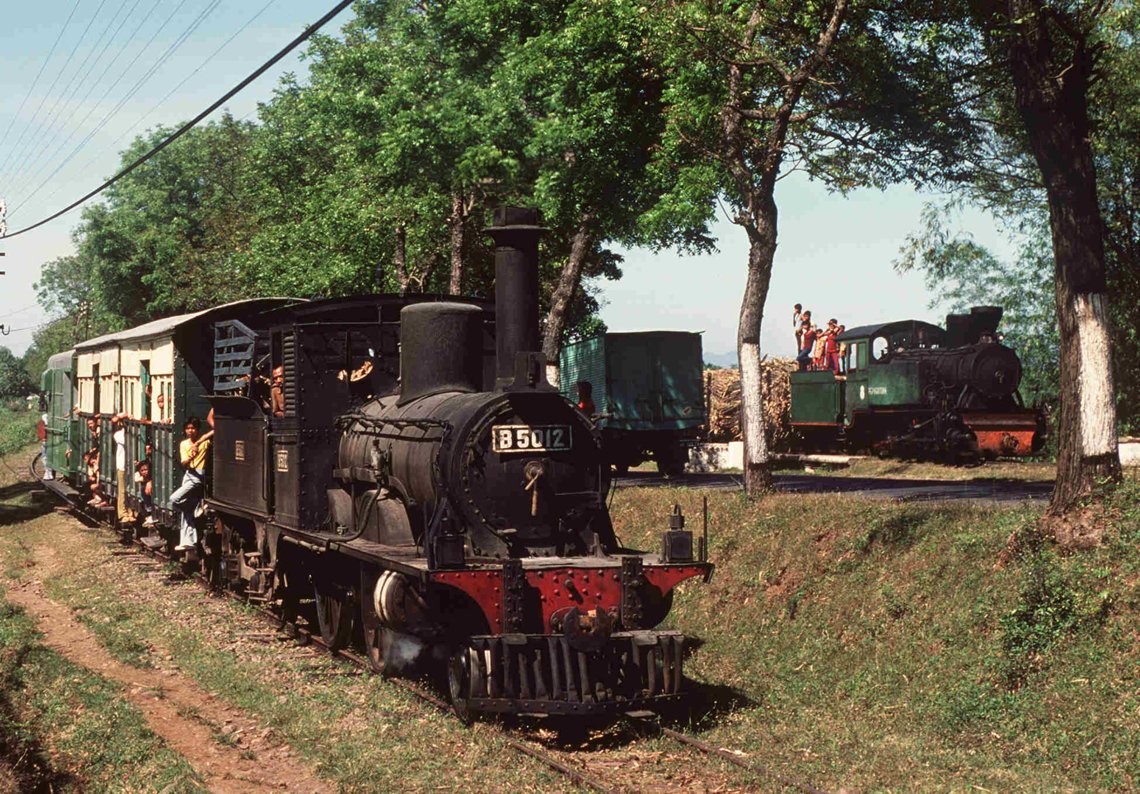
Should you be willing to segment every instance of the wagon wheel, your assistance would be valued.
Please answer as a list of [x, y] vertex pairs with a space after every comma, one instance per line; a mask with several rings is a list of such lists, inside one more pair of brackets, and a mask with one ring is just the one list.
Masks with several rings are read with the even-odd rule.
[[350, 639], [353, 622], [352, 607], [353, 596], [351, 592], [315, 578], [313, 584], [315, 604], [321, 638], [331, 651], [338, 651], [345, 647]]
[[453, 652], [448, 664], [448, 687], [452, 709], [455, 715], [465, 724], [470, 724], [474, 718], [469, 702], [469, 694], [471, 686], [471, 651], [465, 646], [461, 646]]
[[385, 671], [385, 663], [383, 655], [383, 641], [384, 629], [376, 612], [373, 595], [378, 577], [378, 571], [361, 568], [361, 596], [360, 600], [361, 614], [361, 624], [363, 631], [365, 649], [371, 668], [375, 673], [383, 675]]

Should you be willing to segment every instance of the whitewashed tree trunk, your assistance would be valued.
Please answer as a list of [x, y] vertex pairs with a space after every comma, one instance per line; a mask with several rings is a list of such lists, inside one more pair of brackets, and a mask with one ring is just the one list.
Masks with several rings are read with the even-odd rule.
[[1081, 455], [1085, 457], [1118, 454], [1113, 376], [1111, 362], [1109, 319], [1104, 294], [1076, 295], [1073, 301], [1080, 365], [1078, 377]]
[[988, 13], [1004, 25], [1016, 103], [1031, 149], [1042, 176], [1048, 205], [1055, 266], [1055, 295], [1060, 337], [1060, 403], [1057, 478], [1046, 520], [1058, 539], [1084, 522], [1068, 522], [1066, 517], [1082, 513], [1089, 497], [1097, 494], [1105, 483], [1119, 482], [1121, 474], [1116, 435], [1115, 394], [1111, 364], [1103, 227], [1098, 199], [1095, 166], [1089, 141], [1089, 86], [1096, 73], [1096, 49], [1088, 27], [1076, 23], [1071, 11], [1060, 9], [1054, 14], [1044, 14], [1039, 0], [989, 0]]

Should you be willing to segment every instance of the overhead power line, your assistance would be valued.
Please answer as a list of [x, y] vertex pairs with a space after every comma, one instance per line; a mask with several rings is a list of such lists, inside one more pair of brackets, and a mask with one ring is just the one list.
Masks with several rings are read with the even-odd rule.
[[70, 12], [37, 74], [11, 120], [0, 141], [7, 142], [9, 133], [35, 89], [65, 32], [77, 10], [81, 0], [76, 0]]
[[[79, 92], [95, 73], [95, 69], [106, 54], [140, 0], [134, 0], [135, 6], [119, 21], [130, 0], [123, 1], [79, 66], [71, 82], [57, 99], [41, 124], [42, 131], [37, 136], [40, 147], [38, 151], [29, 150], [23, 163], [16, 169], [17, 173], [35, 165], [66, 130], [72, 119], [74, 109], [89, 100], [94, 89], [103, 75], [99, 75], [87, 93], [79, 97]], [[23, 194], [24, 185], [10, 188], [9, 195]], [[107, 35], [117, 20], [120, 24], [108, 41]], [[123, 49], [117, 47], [112, 59], [117, 59]], [[95, 62], [90, 61], [95, 55]]]
[[3, 239], [7, 239], [29, 232], [58, 218], [100, 193], [148, 161], [203, 120], [312, 36], [326, 24], [354, 2], [354, 0], [341, 0], [333, 8], [248, 76], [200, 113], [150, 150], [96, 188], [60, 210], [32, 224], [7, 234]]
[[[96, 126], [89, 132], [63, 161], [59, 161], [59, 155], [65, 146], [72, 141], [79, 130], [73, 131], [42, 165], [21, 184], [20, 189], [11, 191], [10, 195], [20, 195], [20, 201], [12, 209], [13, 215], [26, 204], [91, 140], [98, 134], [115, 115], [171, 57], [189, 38], [205, 20], [220, 4], [221, 0], [212, 0], [209, 4], [142, 75]], [[146, 45], [135, 56], [76, 126], [80, 128], [125, 77], [131, 74], [134, 65], [186, 2], [184, 0], [152, 35]], [[57, 166], [46, 179], [32, 191], [27, 190], [39, 175], [53, 163]]]
[[[243, 32], [267, 11], [277, 0], [268, 0], [263, 6], [193, 70], [147, 111], [140, 115], [130, 127], [120, 134], [85, 165], [84, 169], [92, 167], [140, 126], [145, 121], [149, 120], [158, 110], [164, 104], [188, 82], [199, 73]], [[84, 148], [110, 121], [114, 113], [126, 103], [123, 99], [76, 146], [35, 189], [22, 195], [20, 202], [12, 210], [13, 215], [43, 190]], [[44, 202], [50, 202], [64, 188], [62, 184], [45, 197]], [[243, 121], [259, 109], [255, 108], [239, 121]], [[133, 90], [127, 96], [127, 100], [134, 95]]]
[[[54, 90], [60, 79], [68, 70], [80, 47], [105, 4], [107, 0], [102, 0], [73, 46], [62, 67], [41, 99], [39, 104], [28, 123], [23, 129], [13, 148], [12, 153], [18, 150], [19, 154], [15, 157], [15, 162], [19, 163], [28, 147], [34, 144], [35, 137], [27, 138], [28, 133], [40, 119], [40, 113], [49, 97], [53, 95]], [[21, 147], [21, 145], [27, 140], [27, 144]], [[5, 160], [5, 168], [9, 161]]]

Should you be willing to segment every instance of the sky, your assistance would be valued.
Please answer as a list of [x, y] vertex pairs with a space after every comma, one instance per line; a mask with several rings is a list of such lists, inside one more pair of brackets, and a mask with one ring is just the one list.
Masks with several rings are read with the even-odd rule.
[[[35, 3], [6, 3], [0, 37], [0, 197], [7, 201], [9, 231], [14, 231], [53, 213], [93, 188], [117, 170], [120, 151], [137, 135], [158, 125], [173, 126], [199, 113], [334, 5], [332, 0], [42, 0]], [[779, 183], [776, 196], [780, 209], [779, 241], [761, 340], [761, 349], [776, 356], [792, 354], [791, 306], [800, 301], [818, 318], [835, 317], [849, 326], [885, 319], [916, 318], [940, 321], [943, 309], [932, 310], [920, 275], [898, 275], [891, 266], [907, 234], [917, 230], [924, 197], [908, 187], [835, 195], [795, 173]], [[748, 250], [743, 231], [724, 220], [714, 228], [719, 251], [699, 257], [637, 249], [626, 251], [622, 280], [601, 283], [602, 319], [615, 331], [666, 329], [703, 331], [706, 354], [733, 351]], [[73, 251], [70, 235], [79, 220], [78, 209], [43, 227], [9, 240], [1, 240], [0, 321], [12, 332], [0, 341], [19, 355], [30, 344], [34, 328], [48, 319], [37, 304], [33, 285], [43, 264]], [[232, 99], [225, 108], [237, 118], [256, 118], [257, 103], [268, 100], [285, 72], [305, 76], [306, 65], [295, 52]], [[990, 218], [967, 211], [960, 228], [1001, 253], [1007, 246]], [[349, 9], [323, 30], [331, 34], [351, 18]]]

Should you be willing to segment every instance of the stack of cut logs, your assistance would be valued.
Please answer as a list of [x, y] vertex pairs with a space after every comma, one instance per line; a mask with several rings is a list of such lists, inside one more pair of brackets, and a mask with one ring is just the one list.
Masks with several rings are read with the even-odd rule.
[[[762, 363], [763, 406], [768, 447], [773, 452], [788, 451], [791, 433], [790, 418], [790, 386], [789, 373], [797, 368], [792, 359], [765, 358]], [[706, 371], [706, 388], [709, 400], [709, 427], [708, 440], [714, 442], [741, 441], [740, 404], [741, 385], [739, 369], [719, 369]]]

